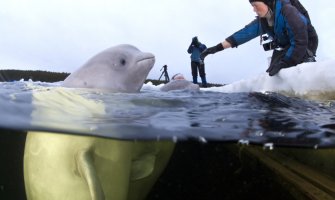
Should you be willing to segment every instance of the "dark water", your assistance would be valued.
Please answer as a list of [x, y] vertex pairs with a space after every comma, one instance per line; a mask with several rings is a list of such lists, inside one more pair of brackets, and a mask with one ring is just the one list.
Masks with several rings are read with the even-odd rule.
[[335, 108], [331, 101], [327, 103], [285, 96], [277, 93], [225, 93], [208, 91], [192, 92], [181, 91], [171, 92], [162, 92], [154, 87], [146, 87], [140, 93], [134, 94], [109, 93], [105, 91], [79, 90], [59, 88], [57, 84], [34, 83], [28, 82], [0, 83], [0, 128], [29, 131], [31, 130], [90, 135], [119, 139], [156, 140], [167, 139], [177, 141], [186, 140], [235, 142], [273, 146], [289, 146], [318, 148], [335, 146]]
[[[155, 184], [148, 196], [145, 200], [183, 200], [187, 199], [198, 200], [204, 200], [208, 199], [219, 200], [242, 200], [255, 199], [265, 200], [269, 199], [276, 200], [287, 200], [294, 199], [277, 181], [266, 168], [258, 165], [255, 161], [246, 163], [232, 152], [228, 150], [225, 143], [215, 142], [201, 143], [197, 141], [182, 141], [177, 143], [172, 157], [164, 172]], [[0, 169], [0, 199], [9, 200], [26, 200], [23, 169], [23, 158], [25, 139], [25, 133], [20, 131], [2, 130], [0, 137], [0, 158], [1, 162]]]

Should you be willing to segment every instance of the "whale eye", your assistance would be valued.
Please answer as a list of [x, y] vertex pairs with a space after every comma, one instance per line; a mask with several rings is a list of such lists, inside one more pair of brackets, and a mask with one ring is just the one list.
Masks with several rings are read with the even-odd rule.
[[121, 59], [120, 62], [121, 65], [125, 65], [126, 64], [126, 60], [125, 59]]

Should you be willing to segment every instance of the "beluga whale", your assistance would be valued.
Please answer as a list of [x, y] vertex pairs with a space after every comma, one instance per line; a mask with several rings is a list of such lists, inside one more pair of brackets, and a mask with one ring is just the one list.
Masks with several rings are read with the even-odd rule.
[[64, 87], [79, 88], [91, 88], [106, 89], [117, 92], [139, 92], [142, 86], [154, 64], [155, 58], [153, 54], [143, 52], [131, 45], [119, 45], [105, 50], [90, 59], [80, 68], [72, 73], [64, 80], [63, 85]]
[[[165, 168], [174, 149], [174, 141], [144, 141], [122, 140], [100, 137], [94, 135], [90, 136], [32, 131], [27, 134], [24, 157], [24, 175], [26, 192], [28, 200], [114, 200], [140, 200], [145, 199], [150, 190]], [[131, 93], [139, 92], [155, 62], [154, 54], [142, 52], [134, 46], [127, 44], [122, 44], [107, 49], [89, 59], [86, 63], [68, 76], [63, 82], [61, 86], [73, 90], [79, 89], [106, 90], [114, 92]], [[94, 104], [89, 106], [92, 112], [78, 112], [79, 114], [92, 113], [103, 114], [103, 106]], [[50, 93], [36, 96], [40, 101], [44, 99], [50, 100], [55, 99]], [[43, 117], [44, 111], [37, 111], [31, 114], [35, 117]], [[88, 105], [85, 101], [81, 99], [81, 104]], [[89, 109], [80, 106], [77, 110]], [[62, 124], [55, 124], [55, 126], [62, 126]], [[66, 116], [55, 116], [60, 118]]]
[[168, 91], [180, 90], [189, 91], [200, 91], [200, 89], [199, 85], [195, 84], [194, 84], [191, 82], [186, 80], [183, 74], [177, 73], [179, 74], [175, 74], [171, 79], [171, 81], [161, 87], [160, 90], [163, 91], [167, 92]]

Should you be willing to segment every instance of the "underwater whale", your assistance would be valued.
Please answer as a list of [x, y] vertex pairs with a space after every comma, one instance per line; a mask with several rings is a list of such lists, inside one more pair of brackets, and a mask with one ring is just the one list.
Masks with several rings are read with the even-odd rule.
[[[135, 141], [110, 139], [94, 136], [84, 136], [59, 133], [35, 132], [28, 132], [27, 137], [24, 156], [24, 175], [26, 191], [28, 200], [54, 200], [58, 199], [85, 200], [100, 200], [104, 199], [117, 200], [130, 200], [145, 199], [151, 188], [162, 172], [169, 160], [174, 148], [174, 143], [170, 141]], [[154, 65], [155, 59], [154, 54], [142, 52], [132, 45], [118, 45], [99, 53], [65, 79], [62, 86], [66, 88], [81, 88], [104, 89], [109, 91], [130, 93], [139, 92], [148, 74]], [[103, 107], [100, 102], [89, 101], [91, 105], [77, 108], [79, 114], [81, 109], [89, 109], [93, 112], [82, 112], [104, 114]], [[58, 98], [47, 91], [46, 95], [36, 94], [35, 98], [52, 100]], [[46, 112], [37, 110], [33, 112], [33, 117], [43, 117]], [[67, 94], [66, 100], [73, 96], [77, 100], [76, 95]], [[87, 103], [80, 104], [87, 105]]]

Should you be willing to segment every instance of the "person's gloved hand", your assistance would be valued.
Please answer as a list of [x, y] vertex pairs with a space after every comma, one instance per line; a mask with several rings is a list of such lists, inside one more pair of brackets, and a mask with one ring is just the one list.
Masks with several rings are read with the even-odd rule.
[[280, 62], [272, 64], [272, 65], [265, 71], [269, 73], [269, 76], [272, 76], [276, 74], [283, 68], [288, 68], [288, 64], [286, 62], [282, 61], [280, 61]]
[[204, 60], [207, 55], [216, 53], [216, 52], [224, 50], [224, 46], [223, 48], [222, 43], [219, 43], [218, 45], [205, 49], [200, 55], [201, 60]]

